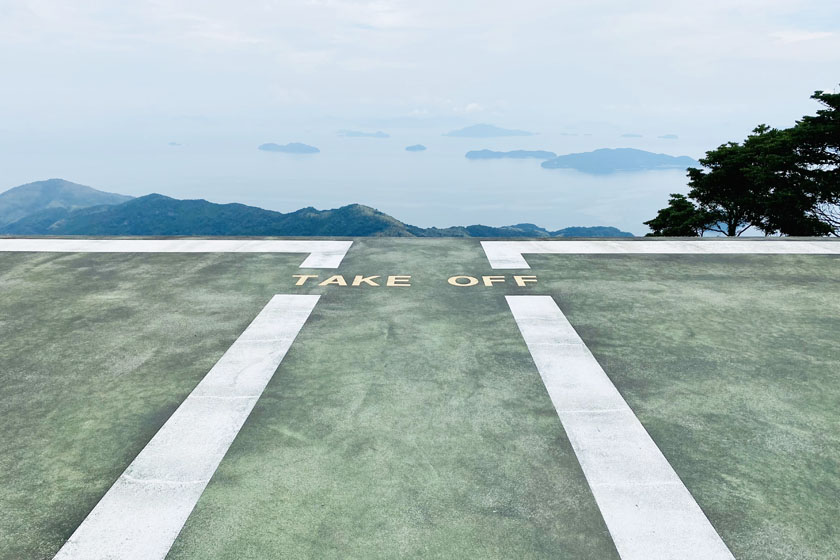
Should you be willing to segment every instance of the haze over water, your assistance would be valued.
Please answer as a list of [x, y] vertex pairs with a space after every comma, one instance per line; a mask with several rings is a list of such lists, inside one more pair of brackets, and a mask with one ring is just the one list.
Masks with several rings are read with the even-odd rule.
[[[816, 90], [835, 90], [840, 62], [840, 5], [834, 0], [737, 0], [698, 2], [662, 0], [571, 2], [535, 0], [521, 2], [409, 0], [273, 0], [249, 3], [139, 0], [125, 4], [84, 0], [10, 0], [0, 3], [0, 190], [44, 178], [57, 177], [132, 196], [155, 192], [179, 198], [203, 198], [216, 202], [241, 202], [286, 212], [307, 206], [330, 208], [354, 202], [370, 205], [416, 226], [534, 223], [552, 229], [576, 225], [610, 225], [639, 234], [672, 192], [685, 191], [684, 172], [668, 171], [591, 176], [571, 171], [541, 169], [538, 161], [467, 161], [463, 154], [472, 149], [539, 149], [564, 154], [603, 148], [630, 147], [696, 159], [726, 141], [740, 141], [760, 122], [783, 128], [819, 107], [808, 97]], [[446, 138], [443, 133], [479, 122], [536, 132], [538, 136], [482, 139]], [[307, 157], [258, 152], [256, 146], [268, 142], [302, 142], [319, 147], [322, 153]], [[337, 130], [385, 131], [391, 138], [340, 138]], [[406, 153], [404, 147], [419, 142], [429, 147], [425, 153]], [[657, 138], [667, 134], [679, 135], [678, 141]]]
[[[584, 225], [611, 225], [640, 235], [646, 231], [643, 221], [651, 218], [671, 193], [686, 191], [685, 172], [676, 170], [591, 175], [571, 170], [542, 169], [539, 160], [467, 160], [464, 153], [474, 149], [546, 149], [562, 153], [623, 146], [697, 157], [697, 151], [680, 149], [684, 142], [654, 138], [616, 138], [617, 134], [584, 136], [541, 134], [529, 137], [457, 138], [442, 136], [444, 129], [389, 129], [390, 138], [342, 138], [334, 131], [262, 132], [254, 131], [223, 137], [183, 132], [166, 138], [141, 134], [119, 138], [106, 135], [104, 140], [67, 143], [58, 138], [41, 138], [31, 146], [1, 145], [0, 161], [6, 188], [42, 178], [60, 177], [105, 190], [134, 195], [156, 192], [178, 198], [202, 198], [215, 202], [238, 202], [286, 212], [309, 206], [325, 209], [352, 203], [368, 204], [405, 222], [424, 227], [481, 224], [498, 226], [529, 222], [551, 229]], [[257, 151], [258, 144], [271, 141], [281, 143], [301, 141], [321, 148], [320, 154], [299, 155]], [[406, 152], [404, 147], [419, 142], [428, 148], [423, 152]]]

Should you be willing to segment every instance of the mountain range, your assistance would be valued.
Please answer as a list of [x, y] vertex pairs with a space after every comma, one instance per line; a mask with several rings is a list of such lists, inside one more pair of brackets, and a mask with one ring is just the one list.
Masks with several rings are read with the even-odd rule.
[[444, 228], [423, 228], [407, 224], [368, 206], [354, 204], [331, 210], [319, 210], [309, 207], [288, 214], [240, 204], [217, 204], [202, 200], [179, 200], [155, 193], [135, 198], [107, 193], [58, 179], [20, 186], [0, 195], [0, 216], [13, 215], [8, 201], [14, 202], [29, 193], [53, 192], [54, 198], [41, 196], [39, 205], [28, 205], [28, 214], [14, 221], [0, 224], [0, 235], [176, 236], [386, 236], [409, 237], [632, 237], [629, 233], [605, 226], [567, 228], [553, 231], [531, 224], [496, 227], [480, 225]]

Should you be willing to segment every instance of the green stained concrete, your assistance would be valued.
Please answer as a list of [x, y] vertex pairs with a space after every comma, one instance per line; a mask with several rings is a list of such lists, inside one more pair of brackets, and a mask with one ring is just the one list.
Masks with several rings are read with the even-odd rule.
[[840, 545], [840, 357], [840, 258], [828, 256], [528, 256], [528, 260], [547, 294], [551, 293], [739, 560], [767, 559], [814, 560], [835, 557]]
[[303, 255], [88, 255], [24, 254], [0, 253], [0, 420], [0, 558], [11, 560], [51, 558], [108, 488], [275, 292], [279, 278], [296, 272]]
[[300, 255], [104, 255], [0, 254], [0, 414], [5, 428], [0, 443], [0, 559], [50, 558], [151, 436], [275, 293], [322, 293], [322, 298], [196, 507], [170, 554], [171, 559], [224, 558], [617, 558], [616, 553], [566, 438], [504, 300], [506, 294], [551, 294], [565, 312], [739, 560], [830, 558], [839, 548], [840, 488], [840, 258], [811, 256], [527, 256], [539, 285], [456, 288], [445, 283], [454, 274], [512, 274], [491, 270], [476, 240], [356, 240], [338, 274], [412, 274], [412, 288], [293, 287], [291, 274], [310, 271], [325, 278], [334, 272], [299, 270]]
[[[278, 552], [289, 558], [531, 558], [606, 559], [618, 557], [569, 444], [499, 290], [452, 288], [441, 271], [467, 272], [488, 267], [476, 243], [375, 241], [355, 243], [338, 272], [345, 274], [411, 274], [411, 288], [299, 288], [289, 293], [323, 293], [321, 300], [208, 487], [168, 557], [172, 559], [200, 558], [257, 559]], [[333, 273], [320, 270], [322, 280]]]

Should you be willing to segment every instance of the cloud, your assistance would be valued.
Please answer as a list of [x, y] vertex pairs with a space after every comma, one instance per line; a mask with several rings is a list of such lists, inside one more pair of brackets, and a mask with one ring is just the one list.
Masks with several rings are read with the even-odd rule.
[[[596, 118], [616, 123], [620, 130], [642, 129], [652, 119], [666, 119], [675, 128], [702, 116], [760, 122], [774, 118], [792, 120], [807, 110], [807, 95], [833, 78], [830, 70], [840, 66], [840, 4], [826, 0], [707, 0], [700, 9], [688, 0], [590, 1], [527, 0], [511, 10], [509, 3], [493, 0], [330, 0], [245, 2], [234, 6], [226, 0], [137, 0], [126, 4], [97, 0], [0, 0], [0, 47], [16, 55], [0, 59], [0, 76], [17, 87], [0, 89], [0, 119], [25, 113], [36, 115], [59, 94], [66, 114], [85, 119], [93, 115], [159, 113], [242, 113], [265, 114], [309, 112], [367, 118], [406, 115], [419, 108], [425, 115], [499, 119], [549, 131], [542, 123], [552, 118], [560, 129], [574, 122]], [[789, 114], [784, 110], [796, 96], [806, 100]], [[757, 86], [764, 93], [758, 101], [753, 94]]]
[[819, 31], [791, 30], [786, 31], [781, 31], [773, 33], [772, 36], [773, 37], [782, 43], [788, 44], [819, 40], [834, 37], [835, 34], [831, 32]]

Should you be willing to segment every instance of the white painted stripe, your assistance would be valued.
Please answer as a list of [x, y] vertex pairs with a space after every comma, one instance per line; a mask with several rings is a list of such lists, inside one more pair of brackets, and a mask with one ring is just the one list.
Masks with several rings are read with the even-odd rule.
[[840, 240], [797, 240], [775, 239], [749, 240], [717, 239], [691, 240], [649, 240], [585, 240], [521, 241], [482, 241], [481, 245], [493, 269], [526, 269], [530, 268], [522, 254], [829, 254], [840, 255]]
[[128, 467], [64, 545], [54, 558], [62, 560], [156, 560], [165, 557], [213, 474], [320, 297], [316, 295], [276, 295], [208, 373]]
[[506, 296], [508, 303], [575, 452], [621, 558], [627, 560], [733, 560], [733, 556], [661, 452], [559, 308], [550, 296]]
[[346, 254], [353, 242], [349, 241], [319, 240], [275, 240], [269, 239], [257, 240], [205, 239], [165, 239], [161, 240], [129, 239], [36, 239], [0, 238], [0, 252], [51, 252], [72, 253], [81, 252], [104, 253], [207, 253], [223, 252], [244, 253], [310, 253], [300, 266], [302, 268], [337, 268]]

